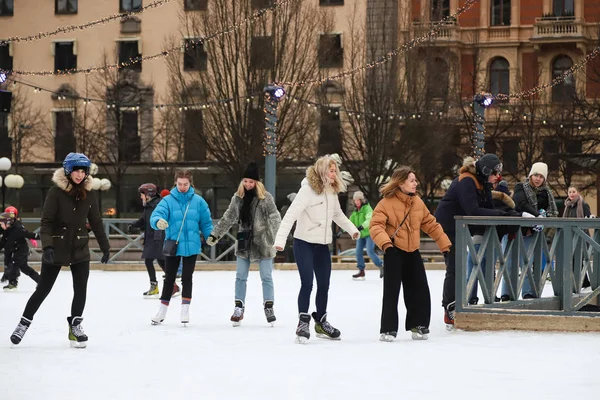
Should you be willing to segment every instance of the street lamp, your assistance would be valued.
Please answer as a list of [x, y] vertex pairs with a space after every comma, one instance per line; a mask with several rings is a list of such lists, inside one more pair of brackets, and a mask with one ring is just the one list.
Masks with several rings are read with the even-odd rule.
[[[111, 188], [111, 181], [105, 178], [102, 179], [94, 177], [92, 179], [92, 190], [99, 191], [98, 198], [98, 204], [101, 214], [102, 212], [102, 192], [107, 191]], [[91, 164], [90, 171], [98, 172], [98, 168], [96, 164]]]
[[5, 174], [11, 168], [12, 164], [10, 160], [6, 157], [2, 157], [0, 160], [0, 185], [2, 189], [2, 212], [5, 208], [6, 192], [6, 188], [13, 188], [18, 190], [22, 188], [24, 184], [24, 179], [20, 175], [14, 174]]
[[270, 85], [264, 87], [265, 101], [265, 120], [266, 122], [264, 138], [265, 144], [265, 185], [268, 192], [276, 199], [276, 167], [277, 139], [278, 118], [277, 113], [278, 104], [285, 94], [285, 90], [281, 86]]

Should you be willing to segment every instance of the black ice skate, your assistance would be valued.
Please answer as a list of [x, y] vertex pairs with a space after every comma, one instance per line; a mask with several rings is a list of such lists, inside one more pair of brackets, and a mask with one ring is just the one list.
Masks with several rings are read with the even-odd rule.
[[415, 340], [427, 340], [429, 332], [430, 332], [428, 328], [423, 326], [418, 326], [416, 327], [411, 329], [412, 335], [412, 339]]
[[454, 330], [454, 328], [455, 306], [455, 301], [449, 303], [445, 308], [444, 321], [446, 325], [446, 330], [450, 331]]
[[296, 332], [296, 343], [301, 344], [305, 343], [309, 340], [310, 336], [310, 322], [311, 318], [308, 313], [299, 313], [299, 321]]
[[235, 304], [234, 311], [230, 319], [232, 322], [232, 326], [237, 327], [241, 325], [241, 320], [243, 320], [245, 308], [243, 302], [240, 300], [235, 300]]
[[273, 301], [266, 301], [264, 304], [264, 311], [267, 322], [271, 324], [271, 326], [273, 326], [276, 319], [273, 308]]
[[87, 345], [88, 337], [84, 332], [82, 328], [81, 323], [83, 319], [82, 317], [66, 317], [69, 325], [69, 338], [71, 347], [76, 348], [85, 348]]
[[326, 320], [327, 314], [323, 315], [318, 321], [316, 312], [312, 312], [312, 316], [315, 321], [315, 329], [317, 338], [322, 338], [334, 340], [341, 340], [341, 332], [335, 328]]
[[15, 345], [19, 344], [30, 326], [31, 322], [32, 321], [24, 317], [22, 317], [19, 323], [13, 332], [10, 338], [11, 342]]

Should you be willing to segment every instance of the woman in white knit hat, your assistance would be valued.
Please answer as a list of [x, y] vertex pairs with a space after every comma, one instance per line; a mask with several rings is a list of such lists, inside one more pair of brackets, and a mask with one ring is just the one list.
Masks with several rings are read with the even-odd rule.
[[[558, 217], [558, 212], [555, 199], [547, 183], [548, 171], [548, 165], [542, 162], [538, 162], [533, 164], [529, 173], [528, 178], [525, 182], [516, 184], [513, 197], [517, 211], [529, 213], [536, 217]], [[523, 283], [522, 294], [523, 299], [529, 299], [538, 297], [527, 275]], [[523, 230], [525, 250], [526, 252], [533, 243], [533, 228], [527, 228]], [[502, 301], [510, 300], [509, 289], [505, 280], [502, 287]], [[512, 263], [508, 260], [507, 267], [510, 271], [512, 267]]]

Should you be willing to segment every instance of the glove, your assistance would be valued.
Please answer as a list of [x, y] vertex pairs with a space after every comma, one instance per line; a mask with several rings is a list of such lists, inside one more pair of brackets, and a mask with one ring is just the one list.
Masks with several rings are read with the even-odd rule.
[[101, 259], [101, 263], [106, 264], [108, 261], [110, 257], [110, 251], [105, 251], [107, 252], [104, 252], [102, 257]]
[[211, 234], [207, 239], [206, 242], [208, 245], [212, 247], [212, 246], [216, 245], [217, 241], [216, 237]]
[[38, 246], [37, 240], [33, 239], [30, 239], [30, 241], [31, 245], [35, 248], [39, 247]]
[[133, 229], [134, 229], [132, 224], [129, 224], [127, 228], [127, 232], [130, 234], [133, 233]]
[[362, 231], [364, 229], [363, 226], [359, 226], [356, 228], [360, 231]]
[[47, 264], [53, 265], [54, 263], [54, 248], [52, 247], [46, 247], [43, 251], [42, 261]]
[[520, 217], [522, 216], [521, 213], [520, 213], [516, 211], [511, 209], [511, 210], [506, 211], [506, 212], [505, 216], [512, 217]]
[[394, 246], [393, 245], [388, 247], [384, 250], [384, 254], [388, 254]]
[[533, 227], [533, 229], [535, 232], [539, 232], [543, 231], [544, 227], [543, 225], [537, 225]]
[[160, 218], [156, 224], [156, 225], [159, 230], [163, 230], [167, 229], [169, 225], [167, 221], [161, 218]]
[[522, 217], [529, 218], [535, 218], [535, 216], [527, 212], [523, 212], [522, 215]]

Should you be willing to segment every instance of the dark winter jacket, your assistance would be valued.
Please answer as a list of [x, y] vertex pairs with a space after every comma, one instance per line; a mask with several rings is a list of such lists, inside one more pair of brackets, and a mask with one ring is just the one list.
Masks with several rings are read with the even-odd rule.
[[581, 195], [580, 195], [573, 201], [567, 198], [565, 202], [565, 208], [563, 214], [563, 218], [586, 218], [591, 215], [591, 211], [590, 206], [586, 203]]
[[0, 240], [0, 249], [4, 249], [4, 264], [7, 266], [14, 266], [18, 267], [27, 263], [29, 252], [29, 247], [26, 239], [39, 239], [39, 235], [35, 233], [31, 233], [24, 227], [20, 221], [16, 220], [3, 234]]
[[516, 210], [522, 212], [527, 212], [537, 217], [540, 215], [539, 210], [543, 209], [546, 210], [548, 217], [558, 217], [558, 212], [554, 197], [546, 184], [537, 189], [535, 189], [527, 182], [516, 184], [513, 197], [516, 205]]
[[[256, 197], [252, 200], [251, 206], [253, 225], [253, 236], [249, 255], [247, 251], [237, 251], [236, 256], [253, 261], [274, 258], [277, 253], [273, 247], [276, 233], [278, 230], [281, 222], [281, 218], [274, 201], [270, 193], [266, 192], [265, 198], [261, 200]], [[236, 193], [232, 198], [229, 206], [213, 231], [212, 235], [218, 239], [225, 235], [234, 225], [238, 224], [238, 230], [246, 230], [250, 228], [241, 223], [239, 219], [240, 211], [244, 200]]]
[[[487, 216], [491, 217], [508, 215], [505, 211], [499, 209], [495, 209], [492, 202], [491, 185], [484, 183], [482, 178], [477, 176], [473, 158], [469, 157], [464, 160], [463, 165], [459, 171], [460, 175], [454, 179], [446, 193], [441, 200], [434, 214], [438, 222], [442, 225], [444, 232], [448, 234], [451, 238], [455, 236], [455, 216]], [[474, 234], [480, 233], [472, 230], [471, 233]], [[483, 229], [479, 226], [479, 230]]]
[[86, 199], [73, 197], [69, 192], [73, 187], [65, 175], [64, 170], [61, 168], [55, 171], [52, 180], [55, 185], [48, 192], [44, 205], [42, 213], [40, 233], [43, 248], [54, 247], [54, 264], [65, 266], [90, 260], [89, 239], [86, 223], [88, 220], [102, 253], [107, 253], [110, 249], [109, 241], [104, 231], [101, 215], [95, 194], [91, 190], [92, 182], [88, 176], [82, 184], [86, 191]]
[[150, 218], [155, 208], [161, 200], [160, 197], [155, 197], [145, 204], [142, 217], [132, 224], [133, 229], [134, 228], [140, 229], [144, 231], [142, 258], [145, 259], [164, 259], [164, 256], [162, 252], [165, 238], [165, 232], [161, 230], [157, 230], [153, 229], [150, 223]]

